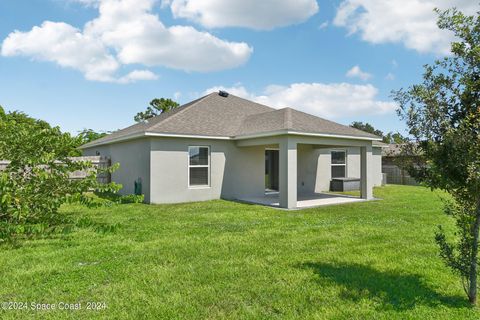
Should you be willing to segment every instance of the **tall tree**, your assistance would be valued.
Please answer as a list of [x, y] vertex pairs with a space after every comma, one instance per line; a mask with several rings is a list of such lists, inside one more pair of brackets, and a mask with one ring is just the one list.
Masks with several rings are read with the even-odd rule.
[[408, 140], [398, 132], [389, 132], [385, 134], [380, 130], [375, 128], [369, 123], [365, 123], [358, 121], [354, 121], [350, 126], [357, 129], [382, 137], [384, 143], [395, 143], [399, 144], [403, 143]]
[[167, 112], [174, 109], [180, 105], [178, 103], [168, 98], [156, 98], [151, 101], [150, 102], [148, 107], [147, 107], [146, 111], [137, 113], [133, 119], [137, 122], [141, 122], [156, 116], [162, 113]]
[[383, 133], [381, 130], [377, 129], [375, 129], [372, 125], [368, 123], [364, 123], [359, 121], [354, 121], [356, 122], [352, 122], [351, 127], [364, 131], [369, 133], [374, 134], [378, 136], [383, 137]]
[[390, 132], [383, 136], [383, 142], [388, 143], [398, 144], [402, 144], [408, 142], [408, 138], [404, 137], [403, 135], [398, 132]]
[[440, 226], [435, 237], [440, 249], [440, 255], [451, 269], [461, 277], [465, 291], [471, 303], [475, 304], [477, 300], [478, 248], [480, 220], [480, 11], [474, 16], [467, 16], [455, 9], [451, 9], [443, 12], [436, 10], [439, 15], [438, 28], [452, 31], [458, 40], [451, 45], [451, 55], [424, 67], [423, 81], [404, 90], [397, 91], [392, 94], [400, 107], [398, 111], [401, 118], [406, 121], [412, 141], [404, 146], [404, 155], [416, 155], [416, 157], [405, 157], [409, 162], [405, 164], [411, 175], [433, 189], [446, 190], [451, 196], [451, 200], [446, 203], [444, 212], [455, 220], [457, 231], [453, 236], [447, 236]]
[[87, 143], [98, 139], [103, 137], [107, 135], [109, 133], [103, 132], [97, 132], [92, 129], [84, 129], [78, 133], [77, 137], [79, 140], [80, 145], [86, 144]]

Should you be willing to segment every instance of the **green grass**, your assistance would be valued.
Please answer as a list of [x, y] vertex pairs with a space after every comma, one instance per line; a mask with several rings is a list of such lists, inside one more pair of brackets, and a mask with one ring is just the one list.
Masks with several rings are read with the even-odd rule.
[[100, 311], [34, 311], [30, 310], [0, 311], [0, 319], [56, 318], [87, 319], [139, 319], [152, 318], [161, 319], [218, 318], [239, 319], [367, 319], [479, 319], [479, 309], [469, 307], [458, 278], [451, 274], [439, 258], [433, 238], [436, 225], [442, 222], [451, 230], [453, 224], [442, 214], [440, 196], [421, 187], [387, 186], [375, 190], [375, 196], [384, 200], [295, 211], [287, 211], [220, 200], [207, 202], [173, 205], [152, 205], [132, 204], [94, 209], [72, 206], [63, 207], [63, 212], [88, 216], [97, 222], [118, 225], [113, 233], [86, 228], [54, 238], [24, 242], [18, 248], [0, 247], [0, 301], [51, 303], [66, 302], [82, 304], [83, 309], [89, 301], [105, 302], [108, 309]]

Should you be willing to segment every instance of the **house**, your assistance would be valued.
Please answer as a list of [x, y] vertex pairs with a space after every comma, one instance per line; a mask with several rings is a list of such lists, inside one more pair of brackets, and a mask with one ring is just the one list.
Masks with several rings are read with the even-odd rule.
[[168, 112], [118, 131], [82, 146], [84, 156], [100, 155], [110, 157], [113, 164], [119, 162], [121, 168], [112, 174], [112, 180], [123, 185], [122, 192], [127, 194], [135, 192], [135, 183], [141, 182], [146, 203], [173, 203], [208, 200], [220, 198], [269, 203], [285, 208], [297, 208], [305, 195], [320, 196], [321, 191], [328, 191], [332, 178], [351, 177], [360, 179], [361, 199], [372, 199], [372, 187], [381, 184], [381, 148], [376, 145], [380, 137], [290, 108], [276, 109], [220, 91], [207, 95]]
[[403, 144], [389, 144], [382, 148], [382, 171], [386, 176], [386, 183], [390, 184], [413, 185], [420, 185], [415, 179], [411, 177], [407, 171], [401, 166], [402, 161], [405, 159], [406, 155], [402, 153]]

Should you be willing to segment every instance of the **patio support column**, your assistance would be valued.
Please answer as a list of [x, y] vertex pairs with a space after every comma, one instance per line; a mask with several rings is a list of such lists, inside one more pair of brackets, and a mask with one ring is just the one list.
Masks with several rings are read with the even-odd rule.
[[360, 182], [361, 198], [366, 200], [373, 199], [373, 191], [372, 168], [372, 146], [371, 145], [360, 148], [361, 160], [360, 159], [361, 165], [361, 180]]
[[279, 146], [279, 183], [280, 207], [291, 209], [297, 207], [297, 142], [291, 138], [286, 137], [280, 141]]

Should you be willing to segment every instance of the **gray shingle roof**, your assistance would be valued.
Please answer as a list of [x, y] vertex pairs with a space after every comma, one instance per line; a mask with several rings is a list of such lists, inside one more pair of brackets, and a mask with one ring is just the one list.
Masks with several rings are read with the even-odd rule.
[[212, 93], [188, 103], [173, 110], [150, 119], [146, 122], [138, 123], [102, 138], [86, 144], [81, 148], [87, 148], [99, 144], [104, 144], [131, 137], [135, 137], [147, 133], [175, 134], [180, 135], [196, 135], [216, 137], [236, 137], [261, 133], [276, 132], [284, 130], [307, 133], [314, 133], [340, 135], [370, 138], [380, 138], [374, 135], [302, 112], [290, 108], [276, 109], [229, 94], [228, 97], [223, 97], [216, 93]]
[[318, 117], [290, 108], [284, 108], [273, 111], [252, 115], [247, 117], [235, 136], [250, 135], [265, 132], [272, 132], [276, 131], [287, 130], [304, 133], [315, 133], [373, 138], [379, 138], [369, 133], [347, 126]]
[[150, 127], [150, 131], [154, 132], [197, 135], [216, 136], [235, 136], [244, 119], [251, 115], [274, 111], [275, 109], [247, 100], [231, 95], [227, 97], [222, 97], [217, 92], [206, 96], [194, 104], [184, 109], [185, 110], [167, 118]]

